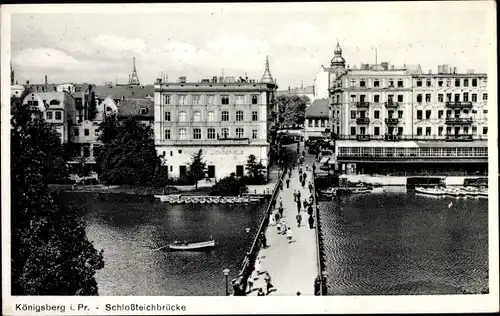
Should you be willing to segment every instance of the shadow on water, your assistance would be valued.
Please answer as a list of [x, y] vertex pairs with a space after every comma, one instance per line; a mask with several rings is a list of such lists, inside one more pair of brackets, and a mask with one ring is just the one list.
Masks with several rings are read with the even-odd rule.
[[410, 193], [388, 193], [377, 195], [355, 195], [345, 197], [338, 201], [320, 203], [320, 208], [326, 257], [326, 268], [328, 272], [328, 293], [332, 295], [460, 294], [466, 289], [477, 293], [488, 289], [488, 200], [458, 200], [450, 198], [438, 199], [427, 198]]

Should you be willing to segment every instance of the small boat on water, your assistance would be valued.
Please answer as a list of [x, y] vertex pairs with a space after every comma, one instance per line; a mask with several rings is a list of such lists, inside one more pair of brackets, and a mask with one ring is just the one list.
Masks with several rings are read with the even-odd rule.
[[184, 251], [197, 250], [214, 247], [215, 245], [215, 240], [209, 240], [211, 241], [198, 242], [192, 243], [176, 241], [169, 245], [170, 250], [182, 250]]

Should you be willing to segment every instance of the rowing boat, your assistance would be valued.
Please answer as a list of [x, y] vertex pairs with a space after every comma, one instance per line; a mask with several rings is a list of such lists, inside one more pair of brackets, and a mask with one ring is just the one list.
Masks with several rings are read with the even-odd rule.
[[192, 243], [191, 243], [176, 241], [169, 245], [170, 250], [182, 250], [187, 251], [192, 250], [196, 250], [213, 247], [215, 246], [215, 240], [212, 240], [208, 241]]

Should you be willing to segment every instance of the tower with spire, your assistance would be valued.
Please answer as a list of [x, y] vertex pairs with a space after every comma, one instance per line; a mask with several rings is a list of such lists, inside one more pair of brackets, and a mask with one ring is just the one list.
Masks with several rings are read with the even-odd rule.
[[135, 57], [133, 57], [133, 71], [132, 73], [129, 77], [129, 85], [140, 85], [139, 79], [137, 74], [135, 61]]
[[337, 39], [337, 44], [335, 49], [334, 52], [334, 56], [331, 61], [331, 67], [334, 68], [338, 68], [345, 69], [345, 60], [342, 56], [342, 50], [339, 44], [339, 42]]
[[273, 79], [270, 71], [269, 66], [268, 56], [266, 54], [266, 58], [265, 71], [262, 77], [261, 82], [262, 83], [266, 83], [273, 84], [275, 83]]

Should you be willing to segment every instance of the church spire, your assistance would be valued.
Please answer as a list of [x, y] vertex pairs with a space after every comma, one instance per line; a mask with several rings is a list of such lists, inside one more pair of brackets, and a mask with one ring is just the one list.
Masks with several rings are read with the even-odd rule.
[[342, 50], [339, 43], [338, 38], [336, 47], [334, 51], [334, 56], [332, 60], [331, 61], [331, 67], [336, 67], [345, 68], [345, 60], [342, 56]]
[[275, 83], [270, 72], [269, 65], [268, 57], [266, 54], [266, 58], [265, 71], [262, 77], [261, 82], [264, 83]]
[[135, 57], [133, 57], [133, 71], [130, 77], [129, 82], [130, 85], [140, 85], [139, 79], [137, 73], [135, 61]]

